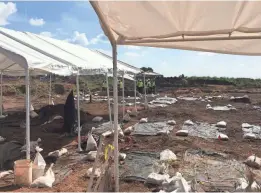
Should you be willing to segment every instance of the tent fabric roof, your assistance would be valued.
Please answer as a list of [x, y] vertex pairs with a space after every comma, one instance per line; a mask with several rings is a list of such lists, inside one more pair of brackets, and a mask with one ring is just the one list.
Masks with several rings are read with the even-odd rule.
[[1, 28], [0, 31], [0, 71], [7, 75], [14, 76], [22, 76], [26, 74], [24, 70], [28, 68], [33, 71], [34, 75], [46, 74], [47, 72], [51, 72], [60, 75], [69, 75], [71, 71], [68, 66], [53, 59], [43, 54], [24, 45], [16, 41], [2, 33]]
[[[23, 63], [19, 62], [9, 61], [14, 55], [8, 55], [8, 61], [5, 53], [0, 58], [5, 57], [5, 63], [0, 64], [0, 70], [8, 70], [9, 75], [24, 75], [24, 68], [37, 69], [39, 70], [33, 74], [44, 74], [46, 71], [60, 75], [70, 75], [77, 72], [79, 69], [79, 74], [82, 75], [101, 74], [107, 72], [113, 67], [112, 59], [107, 58], [96, 52], [86, 48], [63, 41], [42, 36], [27, 32], [20, 32], [4, 28], [0, 28], [0, 48], [1, 48], [16, 54], [16, 56], [22, 58]], [[125, 71], [128, 73], [137, 73], [135, 68], [130, 68], [127, 64], [120, 63], [118, 66], [119, 71]]]
[[[128, 64], [119, 60], [117, 62], [117, 68], [119, 68], [120, 70], [121, 66], [124, 66], [126, 72], [130, 72], [132, 74], [137, 74], [141, 72], [141, 69]], [[110, 60], [111, 61], [114, 59], [110, 56], [97, 50], [94, 51], [99, 54], [101, 56]], [[112, 68], [111, 71], [112, 73]]]
[[90, 1], [93, 7], [99, 17], [102, 28], [111, 41], [121, 45], [147, 46], [156, 47], [171, 48], [187, 50], [203, 51], [230, 54], [249, 55], [261, 55], [261, 1]]

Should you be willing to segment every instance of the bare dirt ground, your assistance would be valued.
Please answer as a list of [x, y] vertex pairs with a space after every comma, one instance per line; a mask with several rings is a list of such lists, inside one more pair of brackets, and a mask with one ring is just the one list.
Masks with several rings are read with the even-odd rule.
[[[183, 158], [184, 154], [187, 149], [200, 149], [209, 150], [221, 153], [226, 153], [232, 158], [242, 161], [248, 157], [252, 152], [261, 158], [260, 140], [253, 141], [243, 140], [243, 133], [240, 125], [245, 122], [251, 124], [260, 125], [260, 121], [261, 112], [253, 109], [253, 104], [235, 103], [225, 100], [215, 100], [210, 104], [217, 105], [225, 105], [230, 104], [236, 107], [238, 111], [212, 111], [206, 110], [206, 102], [196, 101], [188, 101], [180, 100], [176, 103], [165, 108], [158, 108], [140, 111], [138, 117], [133, 118], [128, 124], [124, 125], [125, 128], [137, 122], [140, 118], [147, 117], [150, 121], [169, 120], [173, 119], [178, 123], [168, 137], [162, 136], [136, 137], [132, 135], [133, 143], [127, 145], [124, 143], [120, 143], [120, 151], [125, 152], [133, 150], [144, 151], [159, 152], [165, 149], [169, 149], [173, 151], [179, 159]], [[227, 128], [225, 132], [229, 137], [229, 141], [223, 141], [212, 139], [207, 140], [196, 137], [190, 137], [184, 138], [175, 136], [175, 132], [180, 129], [184, 122], [188, 119], [201, 122], [216, 123], [219, 121], [227, 121]], [[57, 192], [81, 192], [87, 190], [88, 183], [88, 179], [83, 177], [87, 169], [91, 167], [93, 163], [87, 162], [79, 163], [73, 166], [73, 172], [60, 183], [50, 189], [20, 188], [3, 189], [3, 191], [14, 191], [25, 192], [29, 191], [36, 192], [40, 191]], [[39, 136], [42, 140], [43, 154], [45, 155], [50, 152], [65, 146], [70, 147], [74, 152], [77, 144], [74, 138], [59, 138], [60, 134], [48, 133], [44, 132], [39, 126], [32, 124], [31, 129], [31, 140], [36, 140]], [[24, 142], [25, 132], [19, 127], [20, 121], [24, 119], [25, 114], [20, 112], [20, 115], [10, 115], [7, 119], [9, 123], [1, 125], [0, 135], [7, 138], [8, 141], [14, 139]], [[91, 104], [87, 103], [81, 105], [81, 109], [89, 113], [86, 120], [90, 123], [94, 116], [101, 116], [108, 120], [108, 111], [107, 102], [95, 102]], [[132, 183], [120, 182], [120, 191], [133, 192], [145, 192], [153, 190], [141, 183], [133, 182]], [[260, 104], [261, 101], [259, 91], [255, 90], [245, 90], [239, 93], [226, 93], [231, 96], [248, 94], [254, 104]], [[5, 108], [11, 109], [16, 108], [18, 104], [21, 109], [24, 107], [23, 98], [9, 98], [4, 100]], [[33, 99], [33, 104], [35, 100], [35, 110], [47, 103], [47, 99]], [[200, 96], [211, 95], [198, 88], [194, 90], [194, 95]], [[191, 93], [191, 90], [185, 89], [176, 91], [176, 95], [185, 95]], [[222, 94], [226, 91], [221, 87], [217, 87], [214, 93]], [[65, 96], [55, 99], [56, 103], [65, 103]], [[53, 124], [48, 127], [62, 127], [62, 122], [58, 122]], [[173, 96], [171, 91], [167, 93], [160, 93], [163, 95]]]

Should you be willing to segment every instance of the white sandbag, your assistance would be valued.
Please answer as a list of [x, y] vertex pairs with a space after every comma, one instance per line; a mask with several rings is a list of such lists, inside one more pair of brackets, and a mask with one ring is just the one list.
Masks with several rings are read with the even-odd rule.
[[35, 149], [37, 153], [36, 154], [33, 164], [32, 175], [32, 179], [33, 181], [41, 176], [45, 175], [44, 174], [44, 172], [46, 165], [46, 163], [44, 159], [40, 153], [43, 149], [38, 147], [37, 145]]
[[54, 150], [56, 151], [50, 152], [49, 151], [48, 156], [53, 156], [58, 158], [59, 156], [59, 150]]
[[101, 122], [103, 119], [103, 117], [98, 116], [96, 117], [95, 117], [91, 120], [94, 122]]
[[179, 130], [176, 132], [176, 136], [181, 136], [185, 137], [188, 136], [188, 130], [182, 129], [183, 130]]
[[[101, 174], [101, 169], [100, 168], [96, 168], [94, 174], [94, 178], [99, 178]], [[90, 178], [91, 177], [93, 168], [89, 168], [86, 173], [86, 177]]]
[[212, 107], [210, 106], [212, 105], [208, 104], [206, 105], [206, 109], [208, 109]]
[[13, 171], [11, 170], [7, 170], [9, 171], [4, 171], [0, 172], [0, 179], [3, 178], [8, 175], [13, 174]]
[[242, 123], [242, 128], [252, 128], [253, 126], [247, 123]]
[[258, 126], [253, 126], [252, 128], [252, 132], [256, 134], [259, 134], [261, 130], [261, 128]]
[[124, 130], [124, 134], [126, 135], [130, 135], [131, 133], [132, 131], [133, 133], [134, 127], [132, 126], [130, 126]]
[[169, 175], [167, 174], [163, 174], [165, 175], [155, 173], [151, 173], [151, 175], [150, 173], [146, 181], [146, 184], [161, 185], [162, 185], [163, 181], [164, 181], [169, 178]]
[[120, 161], [124, 161], [125, 160], [127, 155], [124, 153], [119, 153], [119, 159]]
[[228, 104], [227, 107], [230, 108], [233, 106], [230, 104]]
[[66, 148], [62, 148], [59, 152], [59, 157], [61, 157], [63, 155], [68, 153], [68, 150]]
[[159, 193], [167, 193], [163, 190], [160, 190]]
[[245, 133], [243, 136], [244, 139], [251, 139], [252, 140], [257, 138], [257, 136], [255, 134], [251, 133]]
[[166, 124], [172, 125], [176, 125], [176, 121], [174, 120], [170, 120], [166, 122], [168, 123]]
[[89, 134], [88, 137], [86, 148], [86, 151], [96, 151], [97, 149], [97, 144], [95, 140], [92, 135], [93, 134]]
[[59, 115], [57, 115], [53, 117], [52, 120], [59, 120], [63, 119], [63, 117]]
[[217, 123], [216, 126], [219, 127], [224, 128], [228, 125], [227, 124], [225, 121], [221, 121]]
[[121, 128], [118, 133], [118, 136], [122, 138], [124, 137], [124, 134]]
[[95, 161], [97, 153], [97, 151], [92, 151], [88, 152], [88, 153], [86, 157], [86, 160], [89, 161]]
[[30, 110], [30, 111], [34, 111], [34, 108], [32, 104], [31, 103]]
[[129, 113], [129, 115], [134, 117], [138, 116], [138, 113], [135, 109], [133, 110]]
[[[249, 183], [245, 178], [240, 178], [239, 177], [237, 186], [236, 188], [237, 192], [241, 191], [244, 192], [242, 191], [247, 191], [246, 188], [248, 187]], [[260, 188], [260, 186], [255, 182], [257, 181], [254, 181], [251, 186], [250, 189], [252, 191], [256, 191], [257, 193]]]
[[30, 116], [31, 118], [35, 118], [39, 116], [38, 115], [35, 111], [30, 111]]
[[103, 137], [108, 137], [112, 135], [114, 133], [111, 131], [107, 131], [103, 133], [102, 134]]
[[169, 164], [165, 162], [155, 162], [153, 165], [153, 173], [162, 174], [168, 174], [169, 172]]
[[0, 137], [0, 143], [5, 141], [5, 138], [1, 136]]
[[124, 121], [129, 122], [131, 119], [130, 115], [127, 113], [123, 118]]
[[168, 149], [165, 150], [160, 153], [160, 160], [164, 161], [177, 160], [177, 158], [175, 154], [170, 150]]
[[46, 171], [45, 175], [40, 177], [33, 181], [32, 185], [31, 186], [31, 187], [46, 188], [51, 188], [55, 180], [55, 176], [53, 171], [52, 170], [53, 164], [51, 164], [50, 168]]
[[250, 167], [259, 169], [261, 166], [261, 159], [258, 157], [254, 155], [252, 155], [248, 157], [244, 162], [244, 163]]
[[188, 120], [184, 122], [184, 125], [187, 125], [190, 126], [195, 124], [190, 120]]
[[179, 184], [178, 181], [180, 178], [181, 177], [174, 176], [174, 177], [167, 179], [162, 183], [162, 187], [164, 191], [165, 190], [167, 192], [171, 192], [179, 188]]
[[222, 141], [227, 141], [229, 139], [227, 135], [222, 133], [220, 133], [217, 135], [217, 139], [224, 140]]
[[148, 118], [142, 118], [142, 120], [141, 118], [139, 122], [142, 123], [147, 123], [148, 122]]
[[180, 179], [178, 181], [179, 187], [177, 192], [188, 193], [190, 192], [191, 188], [186, 180], [182, 177], [180, 177]]

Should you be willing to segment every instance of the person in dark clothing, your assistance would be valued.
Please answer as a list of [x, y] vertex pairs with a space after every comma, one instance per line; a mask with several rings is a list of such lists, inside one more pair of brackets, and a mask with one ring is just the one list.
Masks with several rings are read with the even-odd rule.
[[73, 91], [71, 91], [67, 98], [66, 102], [64, 106], [64, 123], [63, 128], [65, 132], [72, 135], [73, 134], [73, 130], [76, 119], [76, 110], [75, 106], [74, 99]]

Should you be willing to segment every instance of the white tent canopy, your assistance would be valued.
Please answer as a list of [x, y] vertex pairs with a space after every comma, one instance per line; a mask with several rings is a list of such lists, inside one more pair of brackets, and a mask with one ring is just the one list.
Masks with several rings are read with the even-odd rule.
[[66, 65], [32, 49], [24, 45], [1, 33], [0, 30], [0, 62], [1, 60], [0, 71], [6, 75], [19, 76], [25, 76], [25, 69], [33, 70], [34, 75], [42, 74], [46, 74], [46, 72], [51, 72], [60, 75], [69, 75], [71, 72], [71, 68]]
[[[123, 68], [124, 66], [124, 70], [125, 74], [126, 72], [130, 74], [137, 74], [141, 72], [141, 69], [128, 64], [119, 60], [117, 60], [117, 66], [119, 70]], [[94, 51], [97, 53], [101, 56], [112, 62], [113, 58], [112, 57], [105, 54], [97, 50]], [[110, 73], [112, 73], [112, 67], [110, 70]]]
[[127, 45], [146, 46], [201, 51], [215, 52], [228, 54], [251, 55], [261, 55], [261, 1], [92, 1], [91, 3], [99, 17], [104, 31], [111, 41], [121, 45]]

